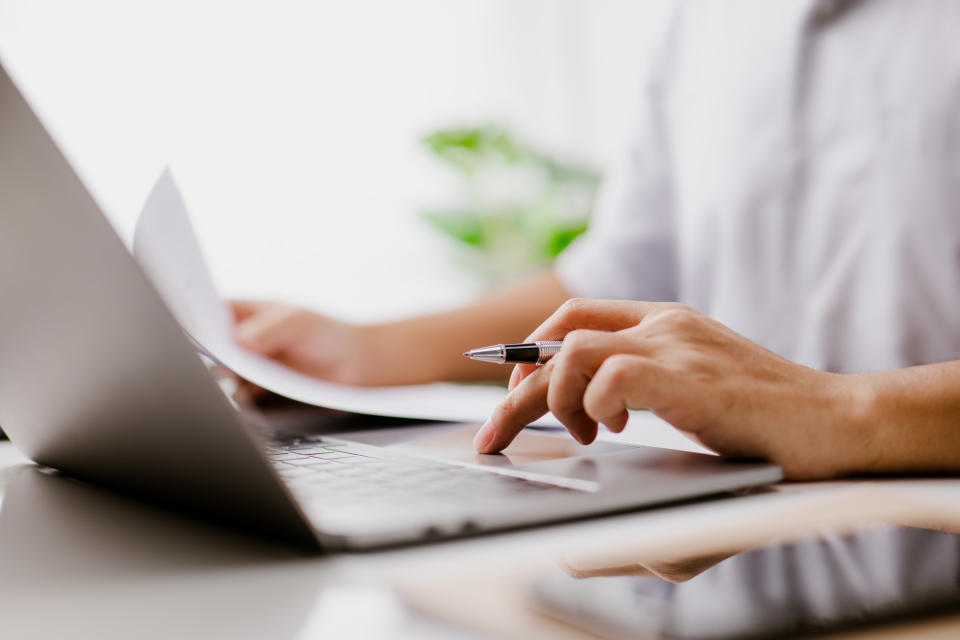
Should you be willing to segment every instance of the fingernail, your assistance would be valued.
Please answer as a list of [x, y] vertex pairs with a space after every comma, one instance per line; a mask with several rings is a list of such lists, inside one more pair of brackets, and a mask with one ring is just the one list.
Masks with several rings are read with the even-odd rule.
[[486, 421], [481, 427], [475, 436], [473, 443], [476, 450], [480, 453], [487, 453], [489, 447], [495, 435], [495, 430], [493, 425], [490, 421]]

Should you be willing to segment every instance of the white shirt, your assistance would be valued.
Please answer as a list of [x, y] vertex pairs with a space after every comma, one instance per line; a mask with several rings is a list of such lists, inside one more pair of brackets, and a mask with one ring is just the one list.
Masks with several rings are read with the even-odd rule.
[[637, 132], [625, 162], [605, 183], [591, 228], [558, 261], [557, 274], [573, 296], [684, 301], [786, 357], [820, 369], [847, 372], [875, 370], [960, 358], [960, 3], [955, 0], [737, 0], [702, 0], [679, 7], [647, 85]]

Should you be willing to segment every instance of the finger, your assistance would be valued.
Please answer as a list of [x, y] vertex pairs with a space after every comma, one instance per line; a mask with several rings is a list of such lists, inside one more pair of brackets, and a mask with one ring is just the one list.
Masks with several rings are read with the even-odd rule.
[[548, 408], [581, 444], [588, 444], [596, 438], [598, 423], [584, 410], [584, 394], [588, 385], [598, 369], [607, 358], [622, 353], [640, 354], [645, 352], [643, 341], [623, 332], [576, 330], [567, 335], [563, 348], [559, 354], [553, 358], [554, 367], [547, 394]]
[[303, 332], [304, 316], [298, 309], [282, 305], [272, 305], [250, 317], [238, 325], [235, 332], [237, 341], [243, 346], [251, 350], [266, 356], [275, 356], [284, 350], [289, 343]]
[[[570, 331], [577, 329], [586, 329], [608, 331], [617, 331], [638, 325], [647, 315], [683, 305], [672, 303], [656, 303], [625, 300], [596, 300], [575, 298], [566, 301], [526, 339], [526, 342], [541, 340], [563, 340]], [[511, 389], [536, 369], [531, 365], [519, 365], [511, 377]]]
[[650, 313], [672, 307], [683, 306], [672, 303], [657, 303], [626, 300], [608, 300], [570, 299], [563, 304], [528, 337], [526, 341], [549, 340], [558, 340], [574, 329], [588, 329], [606, 331], [617, 331], [637, 325]]
[[251, 406], [256, 405], [257, 401], [269, 393], [263, 388], [243, 380], [238, 380], [237, 386], [232, 395], [233, 400], [242, 406]]
[[255, 400], [267, 395], [271, 392], [256, 384], [246, 380], [240, 379], [238, 382], [238, 390], [241, 391], [249, 397]]
[[271, 304], [266, 302], [250, 300], [230, 300], [228, 302], [234, 317], [235, 322], [241, 322], [252, 316]]
[[687, 581], [700, 574], [726, 559], [743, 551], [724, 551], [702, 556], [652, 562], [646, 562], [645, 566], [653, 575], [673, 583], [679, 583]]
[[652, 572], [641, 564], [637, 563], [612, 567], [584, 568], [578, 568], [564, 562], [560, 567], [571, 577], [577, 579], [582, 579], [602, 577], [622, 577], [626, 576], [645, 577], [656, 577]]
[[530, 423], [547, 413], [546, 395], [552, 366], [548, 363], [529, 376], [504, 398], [497, 406], [488, 420], [477, 433], [474, 440], [474, 446], [479, 453], [495, 453], [507, 447], [520, 431]]
[[512, 391], [520, 382], [533, 372], [537, 370], [538, 366], [533, 364], [526, 364], [522, 363], [516, 365], [512, 371], [508, 385], [508, 389]]
[[656, 367], [650, 359], [639, 355], [627, 354], [618, 354], [606, 359], [587, 386], [583, 399], [584, 410], [590, 418], [608, 427], [611, 431], [620, 432], [626, 426], [629, 408], [639, 408], [649, 405], [649, 400], [655, 398], [659, 384]]

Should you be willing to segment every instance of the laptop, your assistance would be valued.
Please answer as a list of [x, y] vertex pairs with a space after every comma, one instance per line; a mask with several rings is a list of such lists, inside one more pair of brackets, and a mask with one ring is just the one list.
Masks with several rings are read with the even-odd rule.
[[477, 424], [421, 423], [381, 428], [380, 418], [361, 419], [354, 430], [282, 436], [231, 401], [44, 128], [4, 68], [0, 65], [0, 421], [13, 443], [32, 460], [76, 478], [239, 529], [311, 549], [357, 549], [463, 535], [634, 509], [778, 481], [783, 474], [777, 465], [723, 460], [719, 457], [613, 443], [581, 446], [565, 435], [526, 432], [503, 455], [477, 456], [469, 445]]

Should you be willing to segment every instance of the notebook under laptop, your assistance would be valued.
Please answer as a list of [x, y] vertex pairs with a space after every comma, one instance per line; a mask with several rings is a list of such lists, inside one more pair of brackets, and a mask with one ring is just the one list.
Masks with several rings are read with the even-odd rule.
[[311, 548], [357, 548], [463, 534], [626, 510], [777, 481], [783, 475], [776, 465], [723, 461], [718, 457], [607, 443], [584, 447], [550, 434], [524, 434], [505, 456], [476, 456], [469, 445], [475, 425], [432, 423], [289, 439], [267, 437], [229, 400], [7, 74], [0, 65], [0, 404], [0, 420], [14, 444], [33, 460], [76, 477], [242, 529]]

